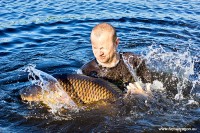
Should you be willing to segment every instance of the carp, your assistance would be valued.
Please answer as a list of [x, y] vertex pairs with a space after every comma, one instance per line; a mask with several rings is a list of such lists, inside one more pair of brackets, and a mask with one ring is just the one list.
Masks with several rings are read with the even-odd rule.
[[71, 74], [69, 75], [56, 75], [52, 76], [57, 79], [56, 83], [55, 81], [50, 81], [48, 88], [50, 89], [46, 90], [45, 90], [40, 87], [42, 86], [37, 85], [33, 85], [28, 87], [28, 88], [23, 89], [20, 94], [22, 99], [22, 100], [31, 101], [39, 101], [44, 103], [47, 104], [51, 103], [51, 104], [71, 102], [70, 105], [74, 105], [72, 106], [79, 105], [88, 104], [100, 101], [101, 100], [105, 100], [114, 101], [118, 99], [118, 98], [122, 96], [122, 91], [115, 85], [105, 80], [97, 78], [90, 77], [85, 75], [77, 74]]

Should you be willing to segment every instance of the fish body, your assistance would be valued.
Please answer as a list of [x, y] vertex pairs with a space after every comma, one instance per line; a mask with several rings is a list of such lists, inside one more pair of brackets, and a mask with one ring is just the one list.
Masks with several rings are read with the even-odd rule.
[[51, 104], [58, 103], [63, 103], [72, 101], [71, 102], [73, 106], [74, 103], [78, 105], [83, 104], [88, 104], [96, 102], [102, 100], [109, 100], [114, 101], [119, 98], [122, 94], [122, 91], [115, 85], [102, 79], [90, 77], [88, 76], [77, 74], [73, 74], [69, 75], [54, 75], [58, 82], [50, 81], [48, 86], [48, 90], [43, 90], [40, 86], [36, 85], [29, 86], [29, 87], [21, 91], [21, 97], [23, 100], [30, 101], [40, 101], [46, 104], [51, 103]]
[[102, 79], [89, 77], [89, 76], [74, 74], [73, 75], [63, 76], [59, 76], [61, 77], [57, 78], [61, 86], [63, 86], [63, 88], [70, 96], [74, 101], [86, 103], [86, 104], [89, 103], [95, 102], [101, 100], [115, 100], [120, 97], [121, 93], [122, 93], [120, 89], [115, 85]]

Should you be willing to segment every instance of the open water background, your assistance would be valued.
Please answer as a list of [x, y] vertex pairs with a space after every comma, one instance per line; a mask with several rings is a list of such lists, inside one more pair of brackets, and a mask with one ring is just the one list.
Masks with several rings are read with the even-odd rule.
[[175, 101], [174, 106], [170, 105], [173, 110], [160, 110], [143, 112], [139, 111], [138, 114], [132, 107], [127, 114], [122, 113], [115, 116], [111, 115], [108, 111], [96, 110], [89, 112], [85, 112], [66, 114], [62, 117], [47, 111], [46, 107], [36, 105], [32, 105], [22, 102], [19, 97], [19, 90], [27, 84], [27, 75], [17, 70], [29, 64], [35, 64], [37, 68], [49, 74], [64, 73], [76, 73], [79, 68], [94, 57], [92, 53], [90, 41], [90, 33], [92, 28], [97, 24], [101, 22], [109, 22], [116, 28], [120, 41], [119, 50], [133, 52], [137, 54], [147, 53], [153, 49], [148, 47], [154, 45], [155, 48], [161, 47], [168, 52], [174, 52], [181, 56], [186, 50], [190, 53], [189, 56], [194, 62], [193, 68], [191, 68], [194, 72], [192, 80], [199, 82], [200, 60], [200, 0], [146, 0], [142, 1], [138, 0], [129, 0], [119, 1], [109, 0], [105, 1], [99, 0], [77, 0], [73, 1], [67, 0], [37, 0], [33, 1], [29, 0], [1, 0], [0, 3], [0, 132], [98, 132], [160, 132], [159, 128], [163, 127], [190, 128], [195, 128], [195, 131], [187, 131], [190, 132], [200, 132], [200, 111], [199, 104], [189, 107], [181, 102]]

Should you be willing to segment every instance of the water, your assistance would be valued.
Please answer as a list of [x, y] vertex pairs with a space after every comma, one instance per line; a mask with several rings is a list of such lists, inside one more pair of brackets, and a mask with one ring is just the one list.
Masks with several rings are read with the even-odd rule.
[[[135, 1], [127, 0], [122, 2], [110, 0], [106, 1], [96, 0], [80, 1], [82, 0], [69, 1], [59, 0], [55, 1], [51, 0], [41, 1], [26, 1], [2, 0], [0, 6], [0, 89], [0, 131], [5, 132], [107, 132], [159, 132], [161, 127], [182, 128], [192, 129], [196, 130], [187, 132], [199, 132], [200, 117], [199, 100], [198, 93], [200, 89], [194, 89], [190, 86], [189, 92], [187, 97], [181, 96], [187, 88], [187, 81], [192, 85], [199, 84], [200, 57], [199, 55], [200, 21], [199, 0], [184, 1], [178, 0], [170, 1], [164, 0], [160, 1], [156, 0]], [[178, 79], [171, 80], [163, 80], [161, 85], [155, 82], [157, 89], [154, 93], [156, 94], [154, 100], [146, 102], [127, 100], [125, 105], [120, 105], [120, 109], [114, 105], [89, 111], [57, 113], [52, 113], [44, 105], [31, 103], [23, 103], [19, 97], [19, 91], [24, 87], [29, 85], [27, 73], [18, 71], [29, 64], [35, 64], [37, 69], [49, 74], [68, 73], [76, 73], [81, 66], [93, 58], [90, 41], [90, 32], [93, 27], [100, 22], [109, 22], [116, 28], [120, 40], [119, 51], [125, 51], [143, 55], [147, 59], [149, 59], [148, 66], [151, 67], [154, 73], [159, 73], [163, 79], [178, 77]], [[167, 91], [163, 88], [162, 84], [167, 84], [173, 93]], [[172, 83], [180, 83], [175, 85]]]

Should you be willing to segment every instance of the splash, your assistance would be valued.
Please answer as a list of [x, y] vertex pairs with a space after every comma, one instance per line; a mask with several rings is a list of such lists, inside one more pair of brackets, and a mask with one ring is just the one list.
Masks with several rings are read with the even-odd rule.
[[[194, 70], [195, 58], [196, 57], [191, 56], [191, 55], [188, 48], [185, 52], [181, 52], [177, 51], [178, 52], [169, 51], [165, 50], [162, 46], [151, 45], [148, 49], [148, 53], [143, 57], [147, 60], [147, 66], [154, 72], [160, 73], [160, 75], [162, 75], [167, 74], [172, 76], [168, 77], [164, 77], [166, 78], [170, 78], [170, 82], [167, 83], [172, 85], [173, 81], [177, 80], [176, 89], [177, 89], [177, 93], [174, 98], [177, 100], [181, 100], [184, 99], [183, 92], [183, 90], [187, 88], [188, 82], [191, 82], [192, 84], [190, 87], [190, 93], [192, 93], [192, 91], [195, 86], [200, 80], [199, 75], [196, 74]], [[193, 76], [194, 78], [194, 74], [197, 78], [193, 79], [191, 77]]]
[[50, 107], [50, 111], [53, 113], [57, 113], [58, 112], [62, 109], [65, 109], [73, 111], [78, 111], [78, 107], [77, 106], [67, 93], [65, 92], [57, 80], [52, 76], [46, 73], [35, 68], [36, 66], [31, 64], [21, 70], [28, 73], [28, 78], [30, 82], [31, 80], [32, 85], [35, 85], [41, 87], [42, 102]]
[[[198, 72], [195, 72], [195, 62], [198, 62], [198, 60], [190, 54], [189, 47], [185, 52], [175, 51], [177, 52], [166, 50], [161, 46], [151, 45], [148, 49], [147, 53], [143, 54], [145, 61], [146, 59], [146, 64], [150, 70], [152, 74], [152, 79], [151, 90], [164, 91], [169, 90], [174, 93], [174, 99], [177, 100], [181, 100], [185, 99], [184, 94], [185, 93], [189, 93], [190, 98], [193, 100], [194, 97], [197, 100], [199, 99], [200, 93], [194, 88], [198, 88], [200, 83], [200, 76]], [[133, 57], [131, 56], [127, 58], [122, 56], [124, 62], [131, 73], [135, 80], [136, 81], [144, 88], [145, 86], [141, 81], [141, 80], [136, 74], [136, 69], [138, 68], [133, 68], [131, 64], [129, 62]]]
[[122, 53], [122, 58], [126, 66], [131, 73], [131, 74], [136, 82], [139, 82], [140, 81], [137, 75], [136, 74], [136, 70], [137, 68], [134, 69], [130, 63], [129, 63], [131, 59], [132, 61], [133, 57], [134, 56], [129, 56], [126, 60], [126, 58]]
[[[161, 121], [161, 126], [171, 127], [175, 127], [178, 125], [183, 125], [190, 122], [190, 119], [198, 119], [199, 121], [199, 116], [195, 117], [193, 116], [189, 118], [188, 114], [190, 114], [191, 110], [195, 109], [199, 110], [200, 92], [198, 88], [200, 88], [200, 78], [199, 71], [195, 64], [198, 60], [192, 56], [188, 49], [183, 52], [177, 51], [165, 50], [165, 48], [161, 46], [151, 45], [148, 49], [142, 56], [146, 61], [147, 66], [150, 70], [153, 76], [152, 77], [153, 82], [151, 85], [152, 97], [147, 99], [134, 95], [125, 99], [125, 104], [121, 107], [119, 112], [122, 117], [117, 121], [137, 122], [137, 118], [148, 120], [141, 124], [145, 124], [145, 122], [150, 122], [147, 124], [152, 124], [151, 127]], [[133, 69], [129, 61], [132, 57], [128, 58], [123, 58], [128, 68], [134, 77], [135, 81], [140, 81], [136, 74], [136, 69]], [[187, 96], [184, 92], [188, 92]], [[185, 91], [188, 89], [190, 91]], [[170, 89], [170, 91], [167, 90]]]
[[52, 76], [46, 73], [35, 68], [36, 66], [37, 65], [29, 64], [28, 66], [22, 69], [22, 71], [27, 72], [28, 72], [28, 80], [31, 81], [32, 84], [36, 85], [41, 86], [43, 90], [49, 90], [48, 85], [49, 87], [50, 82], [57, 83], [57, 80]]
[[[134, 57], [131, 55], [127, 58], [128, 57], [125, 57], [122, 53], [122, 58], [126, 66], [134, 79], [135, 82], [133, 83], [135, 87], [137, 87], [139, 89], [145, 88], [145, 84], [142, 83], [141, 79], [137, 76], [136, 71], [140, 65], [142, 63], [142, 59], [141, 61], [138, 66], [138, 67], [134, 68], [133, 67], [130, 63], [131, 59], [132, 61]], [[135, 92], [136, 91], [132, 88], [128, 88], [127, 86], [128, 91], [127, 89], [127, 94], [125, 97], [127, 97], [127, 95], [131, 94], [134, 94]], [[150, 88], [146, 86], [146, 90], [150, 92]]]

